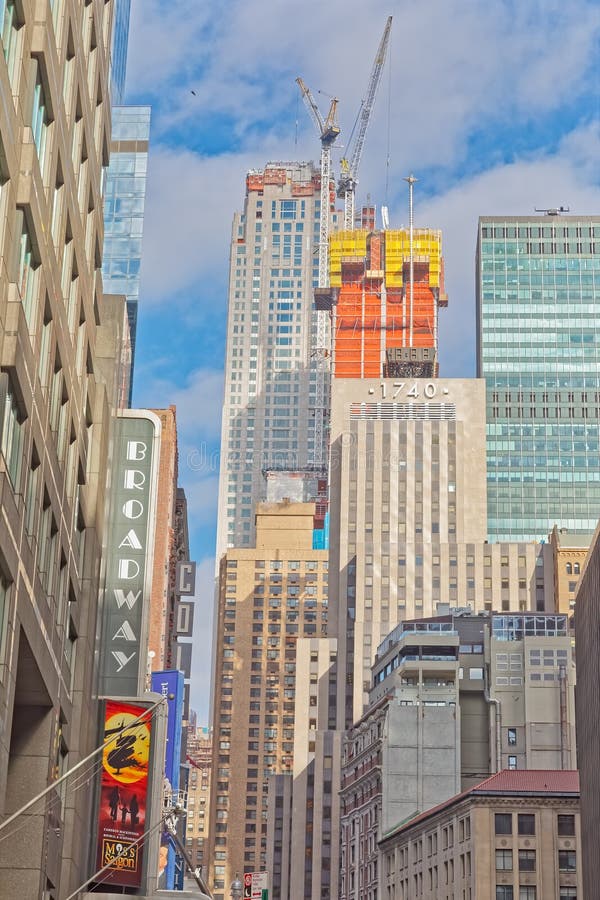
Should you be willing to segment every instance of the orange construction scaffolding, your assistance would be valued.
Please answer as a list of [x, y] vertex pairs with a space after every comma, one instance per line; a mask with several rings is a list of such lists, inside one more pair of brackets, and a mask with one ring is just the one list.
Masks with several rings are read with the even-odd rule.
[[441, 232], [429, 229], [415, 229], [413, 237], [413, 285], [410, 291], [410, 240], [408, 230], [338, 232], [330, 238], [330, 286], [336, 291], [334, 346], [334, 378], [376, 378], [398, 374], [391, 360], [407, 358], [430, 361], [428, 371], [437, 376], [437, 327], [438, 307], [448, 305], [443, 282], [443, 261], [441, 253]]

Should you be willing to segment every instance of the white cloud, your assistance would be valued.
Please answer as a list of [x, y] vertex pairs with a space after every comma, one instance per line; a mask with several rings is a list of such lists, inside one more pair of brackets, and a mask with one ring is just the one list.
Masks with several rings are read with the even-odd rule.
[[232, 168], [240, 164], [244, 172], [243, 160], [224, 156], [216, 158], [203, 158], [187, 150], [172, 150], [154, 147], [150, 154], [144, 233], [141, 295], [147, 303], [165, 302], [170, 297], [193, 287], [195, 295], [202, 294], [202, 286], [196, 282], [200, 261], [204, 277], [222, 277], [226, 267], [232, 212], [240, 202], [240, 183], [232, 183], [231, 174]]
[[210, 442], [217, 440], [220, 434], [223, 391], [223, 374], [221, 370], [209, 369], [195, 369], [186, 376], [184, 384], [178, 384], [170, 378], [162, 378], [156, 372], [156, 368], [161, 369], [165, 361], [159, 360], [156, 366], [148, 366], [135, 374], [138, 378], [135, 400], [138, 407], [163, 408], [174, 404], [177, 409], [178, 431], [180, 440], [193, 445], [199, 440]]
[[[388, 12], [395, 14], [390, 51], [392, 129], [393, 145], [405, 160], [419, 160], [421, 165], [444, 165], [464, 153], [468, 137], [491, 121], [510, 122], [517, 116], [526, 120], [575, 100], [589, 85], [600, 25], [594, 0], [523, 0], [498, 0], [489, 4], [469, 0], [391, 3], [375, 0], [365, 4], [346, 0], [305, 0], [301, 12], [288, 0], [231, 0], [226, 4], [188, 0], [172, 0], [168, 18], [169, 36], [166, 40], [164, 5], [160, 0], [133, 0], [129, 88], [156, 97], [158, 134], [177, 121], [192, 135], [195, 120], [208, 129], [227, 128], [232, 143], [243, 137], [243, 148], [254, 142], [255, 132], [273, 129], [282, 115], [293, 121], [297, 99], [294, 77], [300, 73], [314, 90], [320, 88], [340, 96], [342, 125], [347, 139], [366, 84]], [[387, 104], [381, 102], [372, 133], [379, 129], [379, 144], [387, 128]], [[380, 89], [387, 93], [387, 74]]]

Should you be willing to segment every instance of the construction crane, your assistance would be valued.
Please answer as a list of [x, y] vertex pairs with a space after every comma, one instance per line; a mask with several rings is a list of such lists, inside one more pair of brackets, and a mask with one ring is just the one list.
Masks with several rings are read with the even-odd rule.
[[349, 231], [354, 229], [355, 203], [355, 191], [358, 180], [358, 173], [366, 134], [373, 106], [386, 57], [393, 17], [389, 15], [375, 58], [368, 86], [366, 97], [361, 104], [357, 120], [356, 138], [351, 149], [341, 161], [341, 173], [338, 183], [337, 196], [344, 199], [344, 228]]
[[319, 242], [319, 265], [318, 286], [322, 288], [327, 287], [328, 277], [328, 260], [329, 226], [330, 221], [329, 208], [330, 204], [329, 193], [331, 174], [331, 148], [341, 131], [337, 123], [337, 114], [338, 98], [332, 98], [330, 108], [326, 118], [324, 119], [309, 89], [305, 84], [302, 78], [298, 77], [296, 81], [299, 87], [306, 106], [319, 134], [321, 145], [320, 229]]
[[[319, 226], [318, 267], [318, 290], [327, 288], [329, 276], [328, 269], [329, 247], [331, 162], [331, 149], [340, 132], [337, 122], [338, 98], [332, 98], [328, 115], [324, 119], [310, 91], [299, 76], [296, 80], [306, 106], [319, 134], [321, 145], [320, 172], [320, 203]], [[324, 452], [325, 388], [326, 374], [330, 352], [329, 315], [326, 310], [317, 308], [316, 373], [317, 377], [315, 391], [314, 460], [316, 469], [321, 471], [325, 466]]]

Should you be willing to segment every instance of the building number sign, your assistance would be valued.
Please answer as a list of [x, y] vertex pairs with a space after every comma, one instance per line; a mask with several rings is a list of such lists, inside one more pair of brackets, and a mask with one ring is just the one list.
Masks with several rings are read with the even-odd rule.
[[[433, 400], [438, 394], [447, 395], [449, 392], [447, 387], [440, 387], [432, 382], [406, 382], [399, 381], [391, 383], [382, 381], [379, 386], [380, 398], [383, 400], [392, 400], [403, 399], [416, 400], [420, 399]], [[378, 389], [374, 387], [369, 387], [369, 395], [375, 395]]]

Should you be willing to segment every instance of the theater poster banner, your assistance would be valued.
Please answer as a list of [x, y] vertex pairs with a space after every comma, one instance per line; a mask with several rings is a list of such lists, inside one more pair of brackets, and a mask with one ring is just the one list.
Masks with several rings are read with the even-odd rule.
[[[167, 698], [167, 708], [168, 714], [164, 773], [174, 792], [178, 791], [180, 787], [181, 748], [184, 690], [184, 678], [182, 672], [174, 670], [152, 672], [151, 681], [152, 691]], [[158, 887], [172, 890], [176, 888], [176, 853], [169, 833], [165, 827], [161, 839], [161, 849]]]
[[148, 802], [149, 766], [152, 733], [150, 712], [141, 720], [129, 728], [121, 729], [140, 717], [147, 710], [147, 706], [119, 700], [107, 700], [105, 704], [104, 725], [104, 739], [106, 743], [102, 756], [101, 785], [98, 817], [97, 858], [96, 871], [109, 866], [100, 878], [107, 886], [140, 887], [142, 883], [144, 836], [147, 829], [146, 812]]
[[99, 692], [101, 696], [136, 696], [143, 693], [146, 670], [146, 654], [148, 619], [147, 608], [149, 603], [152, 571], [152, 554], [154, 539], [161, 422], [155, 414], [147, 410], [123, 410], [115, 419], [111, 471], [109, 516], [106, 531], [105, 568], [105, 584], [102, 601], [102, 640], [100, 650], [100, 671]]

